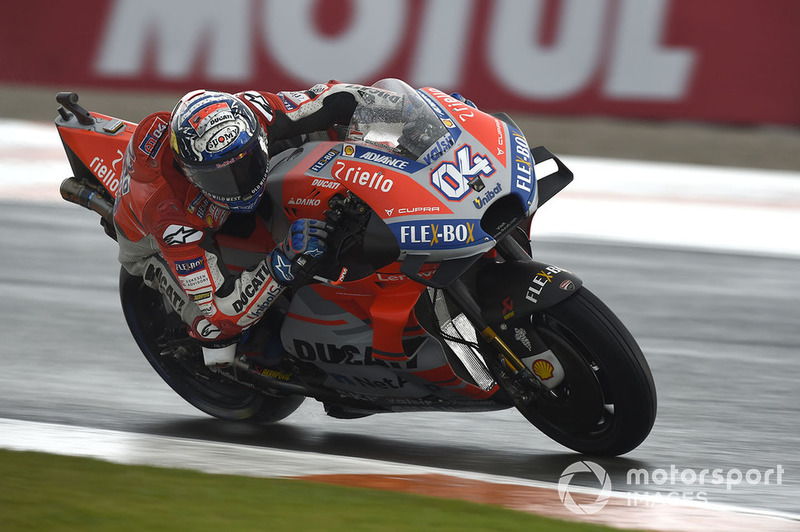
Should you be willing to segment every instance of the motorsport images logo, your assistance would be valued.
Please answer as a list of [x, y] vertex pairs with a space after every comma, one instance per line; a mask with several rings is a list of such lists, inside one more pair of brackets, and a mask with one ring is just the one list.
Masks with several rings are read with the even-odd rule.
[[[736, 468], [726, 470], [706, 468], [699, 471], [690, 468], [680, 469], [674, 465], [670, 465], [669, 469], [660, 468], [649, 471], [645, 469], [628, 469], [626, 483], [627, 489], [617, 494], [620, 499], [627, 497], [627, 506], [666, 504], [676, 500], [708, 502], [707, 485], [724, 487], [725, 491], [730, 491], [740, 484], [772, 486], [782, 485], [786, 470], [778, 463], [775, 468], [761, 470], [753, 468], [746, 471]], [[611, 480], [603, 467], [591, 461], [579, 461], [571, 464], [562, 472], [557, 488], [561, 501], [571, 512], [579, 514], [593, 514], [604, 508], [612, 494]], [[659, 487], [654, 490], [641, 492], [633, 491], [632, 487], [652, 484]], [[584, 475], [584, 486], [572, 486], [573, 477], [578, 474]], [[591, 475], [595, 478], [601, 489], [586, 487], [591, 485]], [[580, 493], [579, 500], [588, 502], [578, 502], [572, 497]], [[669, 491], [663, 491], [665, 486], [669, 486]]]
[[[562, 473], [558, 483], [558, 494], [564, 506], [572, 512], [578, 514], [592, 514], [597, 512], [604, 508], [610, 497], [612, 489], [610, 477], [602, 466], [590, 461], [578, 461], [568, 466]], [[573, 498], [571, 491], [578, 493], [587, 493], [580, 488], [576, 489], [569, 486], [574, 476], [580, 473], [590, 473], [594, 475], [601, 486], [601, 488], [594, 502], [584, 503], [577, 503]]]

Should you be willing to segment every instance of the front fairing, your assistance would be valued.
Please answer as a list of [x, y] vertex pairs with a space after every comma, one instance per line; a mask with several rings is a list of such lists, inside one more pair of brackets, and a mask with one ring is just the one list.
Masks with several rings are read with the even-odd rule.
[[[468, 256], [491, 249], [497, 240], [534, 213], [537, 203], [534, 164], [525, 136], [512, 124], [508, 124], [433, 88], [415, 90], [399, 80], [383, 80], [375, 85], [374, 106], [369, 99], [357, 108], [339, 159], [333, 166], [333, 176], [349, 186], [362, 177], [371, 185], [381, 180], [382, 194], [365, 191], [370, 197], [368, 202], [393, 231], [402, 251], [407, 254], [427, 254], [430, 261]], [[412, 179], [396, 175], [395, 170], [400, 170]], [[389, 168], [374, 168], [372, 161]], [[392, 181], [391, 191], [386, 181]]]
[[380, 236], [396, 242], [403, 273], [414, 278], [427, 263], [440, 263], [440, 270], [450, 272], [438, 282], [449, 283], [472, 262], [492, 249], [500, 239], [531, 215], [536, 208], [537, 193], [531, 156], [524, 137], [514, 126], [466, 105], [442, 92], [431, 88], [415, 90], [395, 79], [364, 91], [364, 102], [356, 109], [345, 142], [311, 143], [285, 157], [276, 157], [269, 180], [270, 196], [277, 202], [278, 212], [286, 212], [289, 217], [322, 217], [332, 195], [352, 194], [368, 205], [375, 218], [389, 229]]

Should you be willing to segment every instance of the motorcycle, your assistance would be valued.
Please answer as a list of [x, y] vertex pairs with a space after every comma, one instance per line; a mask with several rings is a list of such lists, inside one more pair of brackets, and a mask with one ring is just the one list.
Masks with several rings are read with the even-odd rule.
[[[265, 423], [277, 422], [294, 412], [306, 397], [322, 402], [329, 416], [347, 419], [388, 412], [437, 411], [476, 412], [515, 408], [544, 434], [570, 449], [592, 455], [620, 455], [637, 447], [649, 434], [657, 412], [653, 377], [639, 346], [620, 320], [570, 270], [533, 260], [529, 233], [533, 214], [573, 180], [572, 172], [544, 147], [531, 148], [519, 127], [505, 113], [487, 114], [435, 88], [414, 89], [399, 80], [383, 80], [361, 91], [364, 102], [358, 106], [342, 140], [308, 142], [273, 154], [265, 199], [272, 206], [269, 218], [256, 216], [255, 228], [247, 238], [219, 231], [217, 240], [226, 263], [245, 269], [267, 255], [268, 234], [281, 241], [293, 220], [304, 218], [326, 219], [333, 228], [325, 260], [313, 266], [309, 282], [276, 300], [264, 318], [275, 325], [284, 357], [277, 367], [243, 355], [227, 368], [205, 367], [199, 347], [164, 296], [121, 268], [119, 289], [123, 311], [132, 336], [153, 368], [175, 392], [203, 412], [219, 418]], [[113, 201], [120, 187], [125, 148], [137, 124], [84, 109], [75, 93], [59, 93], [56, 124], [74, 175], [60, 185], [63, 198], [98, 213], [106, 233], [114, 239]]]

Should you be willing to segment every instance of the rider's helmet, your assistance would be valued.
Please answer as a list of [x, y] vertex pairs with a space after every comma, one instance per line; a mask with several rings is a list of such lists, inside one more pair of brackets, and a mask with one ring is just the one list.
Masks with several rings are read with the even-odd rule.
[[185, 94], [172, 111], [170, 144], [180, 167], [188, 179], [204, 193], [213, 203], [235, 212], [253, 212], [265, 191], [267, 174], [269, 170], [269, 159], [266, 135], [252, 110], [238, 98], [228, 93], [200, 90]]

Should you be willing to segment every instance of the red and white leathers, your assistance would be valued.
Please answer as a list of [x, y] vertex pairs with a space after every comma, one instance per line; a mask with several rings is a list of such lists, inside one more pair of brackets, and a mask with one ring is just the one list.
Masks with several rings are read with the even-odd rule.
[[[198, 339], [221, 344], [229, 343], [258, 320], [286, 288], [273, 277], [267, 258], [238, 273], [231, 272], [223, 261], [216, 244], [215, 235], [229, 217], [229, 212], [213, 203], [180, 172], [169, 144], [170, 113], [158, 112], [143, 118], [127, 147], [124, 170], [114, 209], [114, 218], [118, 236], [120, 262], [133, 275], [143, 276], [147, 284], [163, 293], [190, 328], [190, 334]], [[330, 82], [317, 85], [306, 91], [273, 93], [249, 91], [235, 94], [254, 111], [267, 136], [271, 154], [301, 135], [330, 130], [323, 138], [332, 138], [334, 125], [348, 123], [357, 104], [369, 96], [368, 87]]]

